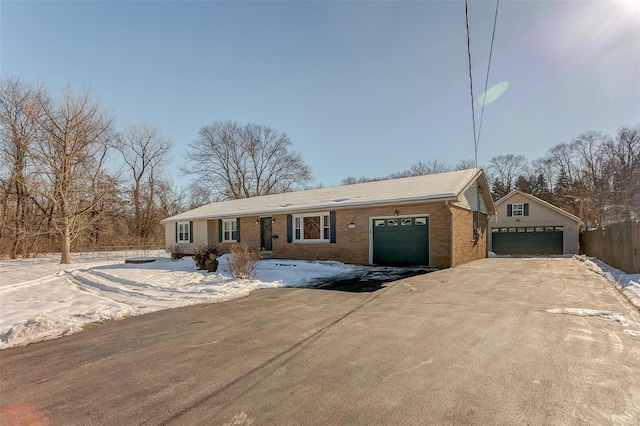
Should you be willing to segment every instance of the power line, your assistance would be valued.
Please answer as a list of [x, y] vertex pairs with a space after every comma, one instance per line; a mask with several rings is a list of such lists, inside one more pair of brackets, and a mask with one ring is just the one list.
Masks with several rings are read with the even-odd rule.
[[476, 169], [478, 165], [477, 156], [477, 139], [476, 134], [475, 113], [472, 72], [471, 63], [470, 38], [469, 18], [468, 7], [468, 0], [465, 0], [465, 10], [466, 26], [467, 42], [468, 62], [469, 78], [470, 84], [471, 106], [472, 117], [473, 133], [474, 147], [475, 157], [474, 155]]
[[474, 157], [475, 167], [478, 168], [478, 149], [484, 114], [484, 108], [486, 100], [492, 55], [496, 29], [497, 19], [499, 7], [499, 0], [496, 1], [496, 5], [491, 42], [484, 89], [480, 121], [477, 133], [476, 132], [475, 107], [473, 88], [472, 66], [471, 62], [470, 39], [469, 10], [468, 12], [468, 0], [465, 0], [465, 14], [466, 22], [467, 46], [469, 73], [472, 120], [473, 129], [474, 151]]
[[491, 62], [492, 58], [492, 54], [495, 36], [499, 5], [500, 0], [496, 0], [496, 5], [494, 19], [492, 34], [489, 56], [487, 67], [487, 71], [486, 75], [483, 100], [482, 104], [480, 121], [478, 131], [476, 143], [476, 157], [479, 144], [480, 139], [483, 120], [485, 102], [487, 93]]

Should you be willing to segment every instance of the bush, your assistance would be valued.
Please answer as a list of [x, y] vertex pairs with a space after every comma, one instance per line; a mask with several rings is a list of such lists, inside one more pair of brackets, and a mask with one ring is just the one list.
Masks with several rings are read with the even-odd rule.
[[200, 246], [193, 256], [197, 269], [202, 270], [206, 270], [209, 272], [216, 272], [218, 265], [217, 255], [216, 257], [217, 250], [214, 246], [208, 245], [210, 246]]
[[180, 244], [176, 244], [168, 247], [170, 252], [171, 252], [171, 259], [175, 260], [182, 259], [184, 256], [184, 252], [185, 248], [184, 245]]
[[246, 243], [240, 243], [235, 245], [231, 249], [231, 253], [227, 265], [226, 270], [231, 273], [234, 277], [242, 279], [248, 279], [252, 277], [254, 272], [256, 263], [260, 260], [260, 252], [255, 249], [251, 249]]

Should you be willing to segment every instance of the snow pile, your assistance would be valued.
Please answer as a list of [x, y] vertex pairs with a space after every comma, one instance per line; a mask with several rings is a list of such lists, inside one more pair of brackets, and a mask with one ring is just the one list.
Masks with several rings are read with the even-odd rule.
[[577, 308], [554, 308], [546, 310], [546, 312], [552, 313], [572, 315], [584, 317], [598, 317], [615, 321], [621, 324], [623, 328], [625, 328], [624, 332], [629, 335], [636, 337], [640, 337], [640, 330], [629, 329], [629, 327], [638, 327], [640, 324], [630, 321], [622, 314], [616, 312]]
[[258, 262], [254, 280], [236, 280], [226, 270], [227, 256], [220, 256], [218, 272], [212, 273], [197, 270], [192, 259], [170, 260], [164, 252], [154, 252], [155, 262], [140, 264], [124, 264], [124, 255], [118, 258], [74, 257], [72, 265], [60, 265], [58, 256], [53, 255], [35, 259], [0, 260], [0, 349], [18, 346], [59, 337], [81, 331], [86, 324], [194, 304], [219, 302], [246, 296], [254, 289], [307, 286], [319, 279], [364, 273], [367, 268], [334, 262], [321, 262], [266, 260]]
[[582, 255], [573, 255], [574, 258], [582, 262], [591, 270], [603, 276], [616, 285], [616, 286], [630, 301], [633, 305], [640, 309], [640, 274], [627, 274], [620, 270], [610, 266], [599, 259]]

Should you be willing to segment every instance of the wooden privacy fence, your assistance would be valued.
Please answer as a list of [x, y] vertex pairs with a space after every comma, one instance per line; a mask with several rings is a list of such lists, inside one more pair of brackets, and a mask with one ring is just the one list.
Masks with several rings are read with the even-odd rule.
[[580, 246], [581, 252], [589, 256], [596, 257], [608, 264], [627, 273], [640, 273], [640, 221], [627, 221], [608, 225], [606, 227], [593, 230], [585, 231], [580, 234]]

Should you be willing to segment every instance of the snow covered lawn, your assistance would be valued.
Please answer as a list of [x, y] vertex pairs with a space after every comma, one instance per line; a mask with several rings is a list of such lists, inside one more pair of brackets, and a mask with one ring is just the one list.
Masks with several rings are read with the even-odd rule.
[[630, 301], [633, 305], [640, 309], [640, 274], [628, 274], [605, 263], [597, 258], [589, 257], [583, 255], [579, 256], [575, 255], [574, 258], [585, 263], [589, 269], [605, 277], [617, 287]]
[[148, 254], [156, 259], [153, 263], [137, 264], [124, 264], [125, 254], [106, 259], [94, 254], [73, 256], [71, 265], [59, 265], [59, 255], [50, 255], [36, 259], [0, 260], [0, 349], [18, 346], [59, 337], [80, 331], [86, 323], [110, 320], [193, 304], [219, 302], [246, 296], [253, 290], [267, 288], [308, 286], [318, 279], [363, 273], [365, 268], [336, 262], [314, 262], [283, 260], [265, 260], [258, 262], [254, 280], [237, 280], [226, 271], [226, 256], [220, 256], [218, 272], [197, 271], [191, 257], [173, 261], [162, 250]]
[[[284, 287], [301, 287], [316, 283], [320, 279], [362, 275], [376, 268], [341, 264], [337, 262], [315, 262], [284, 260], [265, 260], [258, 262], [254, 280], [237, 280], [226, 271], [226, 256], [221, 256], [218, 272], [212, 273], [197, 270], [191, 257], [173, 262], [163, 250], [147, 254], [156, 259], [153, 263], [137, 264], [124, 264], [126, 253], [118, 255], [90, 254], [73, 256], [73, 265], [59, 265], [59, 255], [50, 255], [34, 259], [0, 260], [0, 349], [18, 346], [59, 337], [80, 331], [88, 323], [110, 320], [193, 304], [219, 302], [246, 296], [252, 291], [258, 289]], [[640, 274], [626, 274], [594, 258], [575, 256], [576, 260], [584, 262], [589, 269], [606, 277], [620, 289], [634, 305], [640, 308]]]

